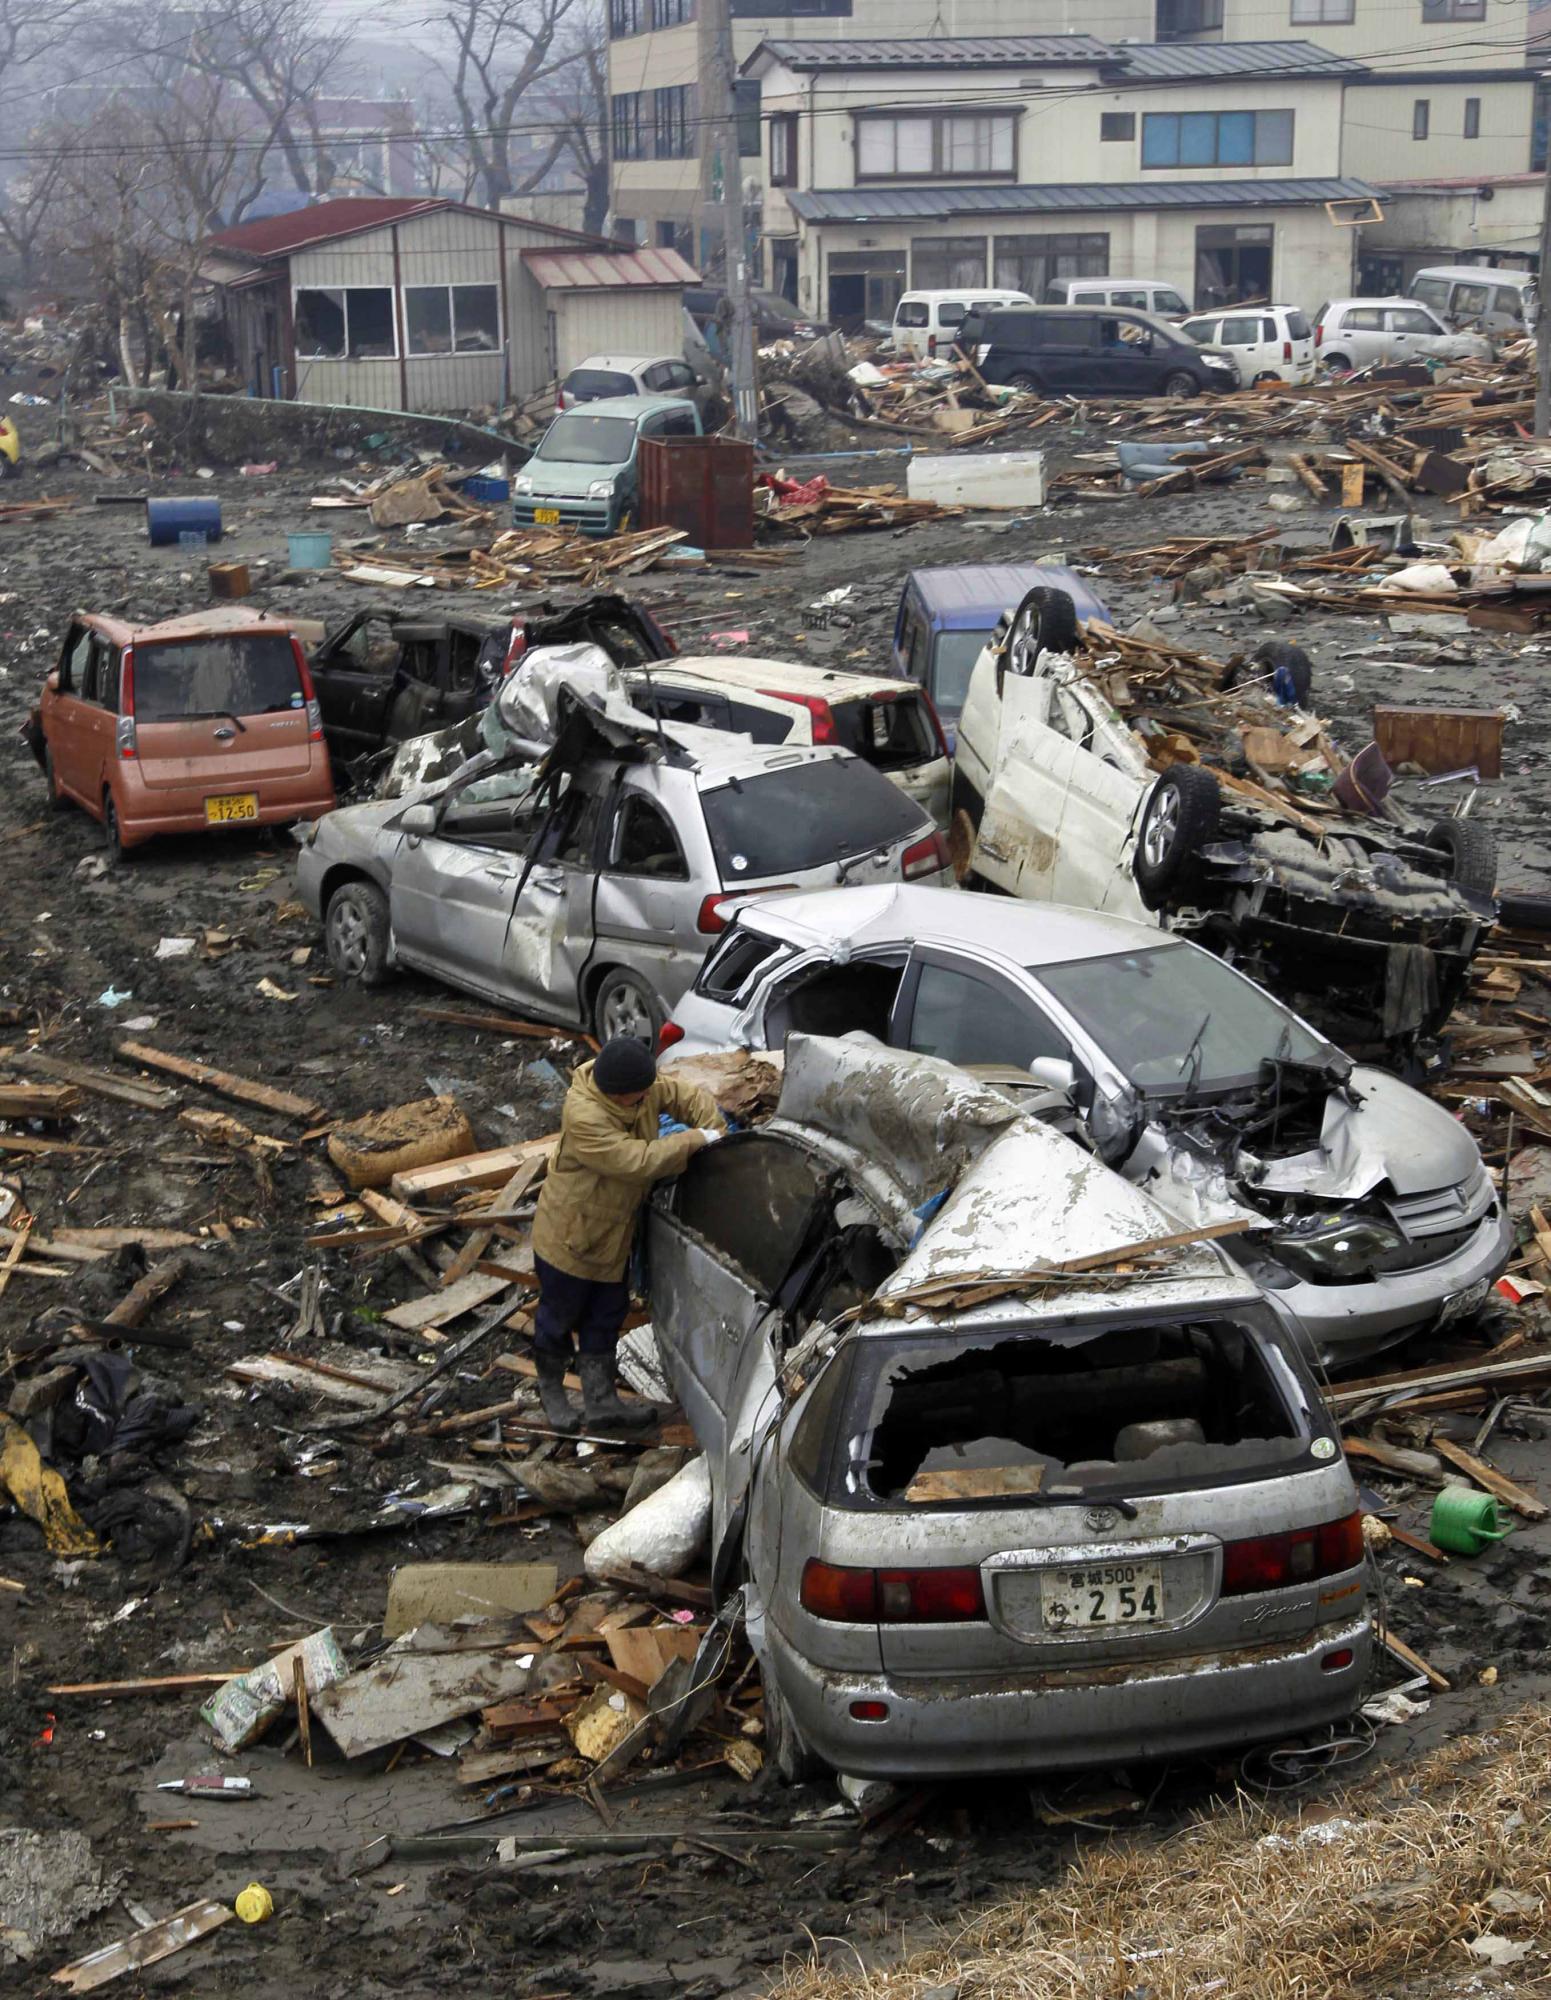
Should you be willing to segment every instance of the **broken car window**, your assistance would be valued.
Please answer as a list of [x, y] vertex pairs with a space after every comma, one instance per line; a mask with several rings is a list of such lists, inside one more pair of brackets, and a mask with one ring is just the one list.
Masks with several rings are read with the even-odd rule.
[[614, 868], [616, 872], [648, 876], [658, 879], [687, 880], [687, 870], [673, 828], [660, 808], [649, 798], [635, 794], [626, 796], [621, 805], [614, 845]]
[[706, 960], [694, 990], [709, 997], [725, 1000], [732, 999], [742, 990], [753, 973], [766, 963], [782, 947], [778, 941], [736, 922]]
[[677, 1189], [677, 1215], [681, 1224], [734, 1265], [767, 1298], [787, 1275], [824, 1182], [823, 1168], [805, 1154], [780, 1140], [754, 1135], [717, 1149], [716, 1161], [698, 1155], [685, 1170]]
[[955, 1063], [1006, 1063], [1026, 1067], [1041, 1057], [1071, 1060], [1071, 1044], [1030, 999], [999, 983], [950, 966], [927, 963], [920, 968], [908, 1038], [910, 1050]]
[[135, 647], [133, 697], [135, 718], [144, 724], [215, 715], [241, 716], [301, 709], [304, 701], [291, 639], [282, 633], [254, 633], [158, 642]]
[[921, 808], [894, 786], [850, 760], [828, 758], [769, 771], [700, 794], [722, 882], [733, 883], [807, 870], [907, 838], [922, 826]]

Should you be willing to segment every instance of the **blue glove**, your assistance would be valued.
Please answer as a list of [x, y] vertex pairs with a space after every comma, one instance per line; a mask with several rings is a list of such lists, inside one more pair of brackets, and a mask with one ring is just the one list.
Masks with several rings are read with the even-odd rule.
[[673, 1134], [685, 1132], [690, 1129], [684, 1122], [674, 1119], [669, 1113], [663, 1112], [659, 1114], [659, 1137], [665, 1137]]

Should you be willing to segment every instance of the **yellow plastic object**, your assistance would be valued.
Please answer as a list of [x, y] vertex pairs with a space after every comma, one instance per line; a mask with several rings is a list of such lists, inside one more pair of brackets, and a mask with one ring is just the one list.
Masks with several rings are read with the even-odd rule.
[[274, 1907], [272, 1897], [266, 1888], [256, 1882], [250, 1884], [236, 1896], [234, 1907], [237, 1916], [247, 1924], [261, 1923], [273, 1915]]
[[64, 1481], [58, 1472], [43, 1465], [37, 1449], [28, 1433], [9, 1417], [0, 1413], [0, 1489], [8, 1493], [18, 1508], [41, 1526], [48, 1550], [61, 1557], [96, 1556], [102, 1552], [99, 1539], [72, 1508]]
[[9, 460], [13, 465], [20, 462], [20, 438], [14, 420], [0, 416], [0, 456]]

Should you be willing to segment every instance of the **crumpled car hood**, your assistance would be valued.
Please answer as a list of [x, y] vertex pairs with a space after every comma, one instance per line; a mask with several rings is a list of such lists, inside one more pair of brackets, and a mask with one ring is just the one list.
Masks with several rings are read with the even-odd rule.
[[1351, 1086], [1362, 1101], [1355, 1109], [1334, 1091], [1326, 1100], [1319, 1148], [1273, 1161], [1256, 1177], [1255, 1186], [1278, 1192], [1356, 1199], [1386, 1180], [1400, 1197], [1460, 1184], [1475, 1171], [1480, 1156], [1471, 1135], [1443, 1108], [1385, 1071], [1360, 1065], [1352, 1071]]

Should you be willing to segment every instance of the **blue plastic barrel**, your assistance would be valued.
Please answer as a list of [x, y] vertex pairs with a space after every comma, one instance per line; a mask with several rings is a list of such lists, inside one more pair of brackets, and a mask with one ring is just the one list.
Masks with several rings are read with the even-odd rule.
[[202, 533], [209, 544], [220, 541], [223, 533], [220, 501], [199, 496], [146, 500], [147, 535], [152, 546], [177, 546], [183, 534]]

